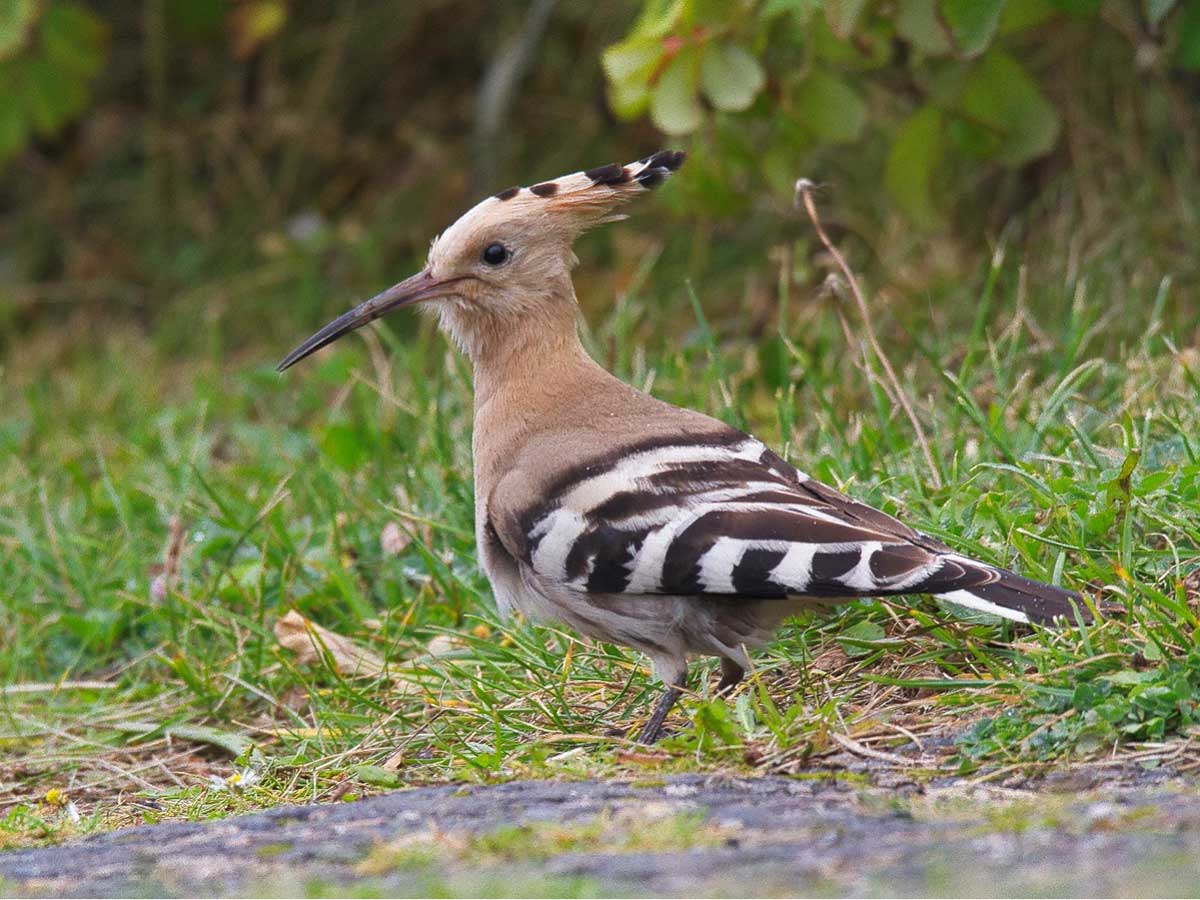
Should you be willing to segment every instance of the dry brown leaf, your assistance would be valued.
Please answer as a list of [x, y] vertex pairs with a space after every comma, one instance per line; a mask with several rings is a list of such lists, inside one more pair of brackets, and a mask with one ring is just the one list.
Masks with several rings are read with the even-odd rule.
[[431, 657], [440, 657], [461, 649], [466, 645], [462, 638], [443, 633], [434, 636], [426, 646], [425, 654]]
[[407, 532], [395, 521], [389, 521], [382, 530], [380, 537], [380, 547], [383, 555], [392, 557], [399, 556], [408, 546], [412, 540], [411, 534]]
[[396, 510], [406, 522], [406, 526], [400, 528], [406, 534], [406, 546], [415, 536], [426, 548], [433, 547], [433, 529], [430, 523], [423, 519], [417, 506], [413, 502], [403, 485], [397, 484], [393, 489], [396, 506]]
[[397, 771], [404, 765], [405, 759], [405, 753], [403, 747], [393, 752], [380, 766], [387, 771]]
[[619, 749], [616, 754], [618, 760], [622, 762], [627, 762], [641, 764], [658, 764], [670, 758], [669, 755], [663, 752], [649, 751], [642, 751]]
[[282, 706], [297, 712], [302, 711], [309, 703], [309, 694], [306, 689], [297, 685], [293, 685], [284, 691], [279, 700]]
[[826, 650], [811, 661], [811, 668], [829, 673], [845, 669], [850, 662], [848, 655], [839, 647], [835, 645]]
[[1190, 603], [1196, 604], [1200, 604], [1200, 567], [1196, 567], [1183, 580], [1183, 584], [1185, 591], [1185, 595]]
[[291, 610], [275, 622], [274, 632], [281, 645], [297, 654], [298, 662], [303, 665], [310, 665], [319, 661], [327, 654], [340, 674], [355, 676], [376, 676], [384, 671], [385, 665], [382, 659], [373, 653], [360, 647], [350, 640], [311, 621], [295, 610]]
[[154, 576], [150, 588], [151, 599], [156, 602], [162, 602], [174, 588], [178, 579], [179, 567], [184, 547], [185, 529], [183, 522], [178, 516], [173, 516], [169, 522], [167, 539], [163, 562], [150, 567]]
[[463, 648], [466, 643], [460, 638], [446, 634], [438, 634], [426, 645], [425, 652], [404, 662], [407, 668], [399, 668], [394, 664], [389, 667], [380, 657], [346, 637], [316, 624], [294, 609], [275, 621], [274, 634], [282, 646], [297, 654], [297, 661], [302, 665], [314, 665], [328, 655], [338, 672], [346, 676], [375, 677], [387, 671], [397, 692], [405, 694], [421, 692], [421, 686], [412, 676], [411, 664], [433, 659]]

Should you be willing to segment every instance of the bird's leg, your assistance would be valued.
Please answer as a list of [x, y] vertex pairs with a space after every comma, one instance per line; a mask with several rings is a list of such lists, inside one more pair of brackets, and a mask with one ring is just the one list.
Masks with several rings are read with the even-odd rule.
[[681, 696], [682, 688], [669, 683], [666, 689], [650, 718], [647, 722], [638, 738], [639, 743], [652, 746], [662, 735], [664, 721], [677, 700]]
[[745, 674], [745, 670], [737, 663], [727, 658], [721, 658], [721, 665], [722, 676], [717, 686], [716, 691], [717, 696], [726, 696], [732, 693], [733, 689], [740, 683]]

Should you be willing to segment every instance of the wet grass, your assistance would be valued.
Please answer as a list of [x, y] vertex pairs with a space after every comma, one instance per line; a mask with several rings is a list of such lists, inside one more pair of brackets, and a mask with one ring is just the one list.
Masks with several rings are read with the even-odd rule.
[[[696, 769], [799, 772], [846, 751], [924, 773], [1038, 771], [1116, 754], [1137, 765], [1195, 767], [1200, 711], [1200, 360], [1194, 287], [1173, 287], [1166, 273], [1120, 276], [1098, 260], [1064, 273], [999, 252], [982, 270], [907, 303], [872, 301], [879, 329], [930, 440], [941, 489], [860, 339], [853, 309], [818, 291], [804, 252], [786, 252], [778, 289], [748, 288], [739, 299], [655, 274], [654, 249], [628, 263], [617, 302], [589, 302], [588, 340], [596, 355], [635, 385], [749, 428], [811, 474], [909, 521], [965, 552], [1081, 591], [1106, 614], [1100, 624], [1054, 632], [970, 618], [926, 599], [854, 604], [791, 621], [734, 698], [714, 700], [712, 665], [702, 664], [662, 746], [646, 751], [621, 736], [643, 722], [656, 691], [642, 657], [553, 628], [499, 620], [473, 550], [469, 371], [423, 318], [392, 320], [279, 378], [272, 367], [290, 342], [263, 339], [227, 346], [220, 323], [199, 316], [187, 341], [177, 312], [156, 333], [86, 321], [12, 347], [0, 376], [0, 635], [0, 848], [136, 822], [212, 818], [276, 803], [345, 800], [397, 785], [537, 777], [632, 776]], [[375, 661], [347, 671], [329, 646], [306, 661], [280, 643], [275, 623], [291, 610], [351, 641]], [[299, 339], [321, 320], [312, 303], [289, 327]]]

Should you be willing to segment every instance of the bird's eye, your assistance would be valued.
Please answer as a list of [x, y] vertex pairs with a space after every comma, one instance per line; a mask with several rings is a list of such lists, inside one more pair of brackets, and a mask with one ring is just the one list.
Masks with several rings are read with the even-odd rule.
[[508, 260], [510, 256], [509, 250], [503, 245], [499, 243], [491, 243], [483, 252], [482, 258], [485, 263], [491, 266], [499, 266]]

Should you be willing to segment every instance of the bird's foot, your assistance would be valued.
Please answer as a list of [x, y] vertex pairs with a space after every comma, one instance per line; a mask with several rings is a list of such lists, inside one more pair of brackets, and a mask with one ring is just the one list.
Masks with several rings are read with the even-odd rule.
[[721, 664], [722, 676], [716, 688], [716, 696], [723, 697], [728, 697], [744, 677], [745, 671], [741, 666], [727, 659], [722, 659]]
[[681, 694], [681, 688], [672, 686], [667, 688], [650, 718], [639, 735], [638, 742], [644, 745], [652, 745], [660, 739], [664, 732], [664, 722], [671, 709]]

